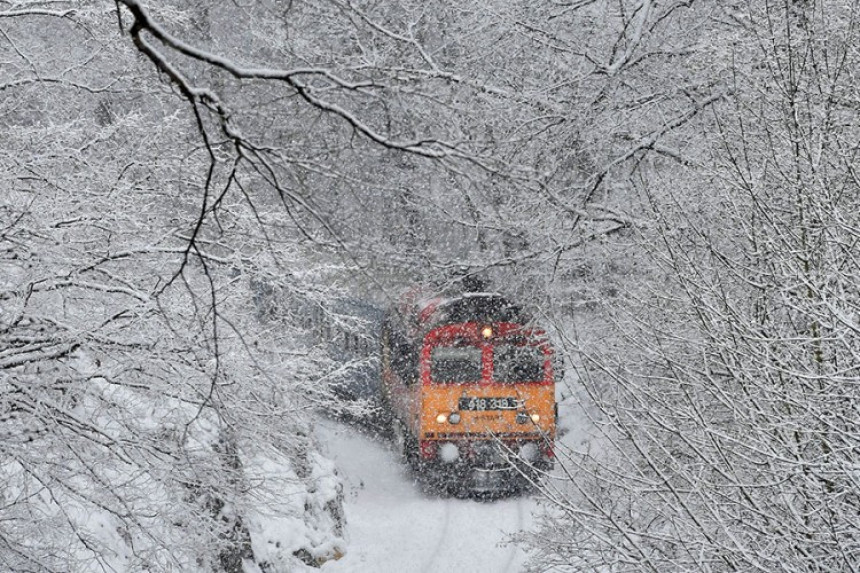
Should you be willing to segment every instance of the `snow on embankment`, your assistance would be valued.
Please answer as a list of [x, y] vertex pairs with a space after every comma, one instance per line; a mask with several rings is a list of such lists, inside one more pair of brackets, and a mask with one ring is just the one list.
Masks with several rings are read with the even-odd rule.
[[[0, 373], [5, 402], [0, 401], [0, 434], [6, 456], [0, 464], [0, 480], [4, 485], [2, 571], [62, 570], [76, 573], [110, 571], [121, 573], [151, 571], [275, 573], [313, 568], [342, 554], [342, 493], [333, 463], [316, 453], [314, 442], [297, 437], [281, 447], [232, 432], [212, 411], [143, 386], [115, 382], [129, 379], [104, 356], [99, 363], [80, 350], [68, 363], [65, 386], [34, 383], [47, 378], [44, 369], [25, 379], [35, 382], [26, 387], [15, 379], [30, 375], [28, 371]], [[24, 410], [18, 394], [29, 398], [39, 409]]]
[[254, 496], [253, 506], [248, 515], [249, 527], [256, 567], [247, 566], [247, 570], [260, 570], [264, 572], [296, 571], [305, 569], [304, 565], [317, 567], [329, 560], [341, 557], [344, 550], [343, 531], [342, 490], [333, 462], [316, 453], [309, 454], [300, 464], [292, 463], [277, 452], [256, 455], [247, 466], [246, 471], [249, 481], [268, 484]]

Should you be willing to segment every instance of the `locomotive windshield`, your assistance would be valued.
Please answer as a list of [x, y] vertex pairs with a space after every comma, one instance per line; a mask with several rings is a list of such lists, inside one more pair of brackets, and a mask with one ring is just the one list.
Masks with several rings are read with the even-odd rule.
[[481, 349], [474, 346], [440, 346], [433, 349], [431, 355], [431, 379], [435, 382], [447, 383], [458, 382], [478, 382], [481, 378]]
[[522, 346], [507, 344], [499, 344], [494, 347], [493, 379], [498, 382], [512, 383], [519, 382], [529, 382], [542, 381], [544, 377], [544, 366], [546, 358], [541, 348], [537, 346], [527, 345]]

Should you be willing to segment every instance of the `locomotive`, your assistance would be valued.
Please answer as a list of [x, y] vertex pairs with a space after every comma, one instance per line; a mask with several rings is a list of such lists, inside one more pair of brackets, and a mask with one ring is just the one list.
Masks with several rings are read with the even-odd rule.
[[545, 331], [532, 325], [523, 309], [496, 292], [468, 291], [448, 296], [425, 296], [413, 290], [385, 315], [381, 331], [381, 401], [390, 421], [392, 434], [400, 455], [420, 476], [426, 476], [450, 490], [485, 493], [528, 487], [553, 466], [557, 411], [553, 351]]

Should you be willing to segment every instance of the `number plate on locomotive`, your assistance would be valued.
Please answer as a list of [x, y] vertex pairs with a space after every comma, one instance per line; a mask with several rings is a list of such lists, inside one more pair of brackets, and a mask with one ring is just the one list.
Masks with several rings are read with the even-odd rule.
[[459, 409], [466, 411], [481, 411], [504, 410], [516, 410], [519, 405], [519, 399], [512, 397], [461, 397], [459, 400]]

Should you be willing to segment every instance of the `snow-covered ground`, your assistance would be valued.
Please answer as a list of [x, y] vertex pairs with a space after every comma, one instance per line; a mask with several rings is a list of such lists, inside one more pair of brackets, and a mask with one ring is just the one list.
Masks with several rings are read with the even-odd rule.
[[526, 495], [491, 501], [448, 498], [424, 492], [419, 484], [414, 483], [405, 466], [399, 463], [388, 442], [362, 433], [355, 428], [332, 421], [320, 421], [317, 432], [326, 454], [335, 460], [344, 483], [346, 521], [348, 547], [344, 558], [323, 565], [324, 572], [372, 573], [457, 571], [502, 573], [520, 571], [526, 557], [521, 549], [506, 543], [508, 535], [531, 525], [536, 505], [535, 497]]

